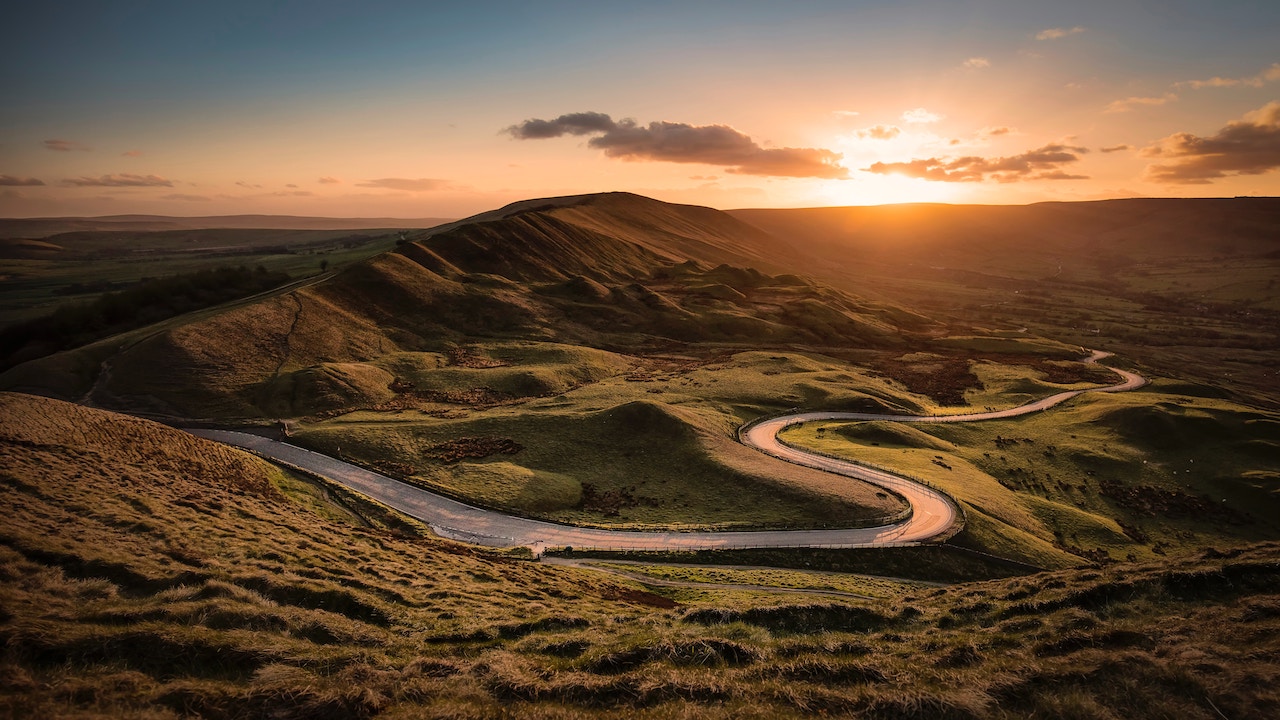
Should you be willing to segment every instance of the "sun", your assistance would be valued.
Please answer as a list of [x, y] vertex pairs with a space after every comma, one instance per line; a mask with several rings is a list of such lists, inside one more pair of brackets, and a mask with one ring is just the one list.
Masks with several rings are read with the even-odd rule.
[[954, 202], [961, 198], [962, 193], [953, 184], [936, 182], [896, 175], [877, 175], [862, 173], [866, 177], [858, 177], [845, 180], [835, 180], [822, 183], [819, 192], [821, 202], [830, 205], [870, 205], [933, 202]]

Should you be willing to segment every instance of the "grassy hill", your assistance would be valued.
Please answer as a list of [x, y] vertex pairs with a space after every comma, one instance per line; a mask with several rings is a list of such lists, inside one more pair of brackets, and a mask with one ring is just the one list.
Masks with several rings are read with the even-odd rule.
[[1280, 644], [1280, 545], [1181, 554], [1166, 563], [1126, 564], [940, 587], [879, 581], [844, 585], [876, 599], [716, 589], [662, 588], [591, 571], [536, 564], [431, 538], [386, 511], [312, 481], [286, 475], [254, 458], [149, 422], [29, 396], [0, 394], [0, 505], [6, 517], [0, 535], [0, 710], [13, 717], [185, 716], [228, 717], [595, 717], [782, 718], [841, 712], [879, 718], [1133, 717], [1265, 717], [1280, 707], [1274, 684]]

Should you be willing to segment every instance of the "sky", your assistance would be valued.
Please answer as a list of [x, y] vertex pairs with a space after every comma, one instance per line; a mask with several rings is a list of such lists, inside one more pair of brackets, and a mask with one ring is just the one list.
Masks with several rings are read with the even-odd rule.
[[827, 206], [919, 202], [1002, 204], [1136, 197], [1280, 195], [1280, 2], [1225, 0], [995, 1], [991, 0], [596, 2], [186, 1], [12, 3], [0, 32], [0, 216], [285, 214], [345, 217], [462, 217], [522, 199], [619, 190], [718, 208]]

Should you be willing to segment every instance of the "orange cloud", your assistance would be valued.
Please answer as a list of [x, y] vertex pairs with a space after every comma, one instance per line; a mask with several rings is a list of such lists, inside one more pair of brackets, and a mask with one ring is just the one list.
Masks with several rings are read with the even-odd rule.
[[51, 139], [43, 141], [42, 145], [49, 150], [60, 152], [81, 151], [90, 151], [92, 148], [80, 142], [60, 139]]
[[946, 182], [976, 182], [990, 180], [1002, 183], [1033, 180], [1065, 180], [1088, 179], [1088, 176], [1069, 174], [1061, 166], [1079, 161], [1079, 155], [1088, 152], [1087, 148], [1056, 144], [1050, 144], [1015, 156], [991, 158], [969, 156], [951, 159], [930, 158], [891, 163], [878, 162], [862, 170], [877, 174], [897, 174], [926, 180]]
[[1175, 86], [1196, 89], [1215, 87], [1233, 87], [1238, 86], [1261, 87], [1270, 82], [1280, 81], [1280, 63], [1273, 63], [1272, 65], [1255, 75], [1242, 78], [1225, 78], [1216, 76], [1205, 80], [1193, 80], [1176, 83]]
[[95, 178], [87, 177], [71, 178], [61, 181], [61, 185], [71, 187], [172, 187], [174, 182], [155, 175], [141, 175], [126, 173], [106, 175]]
[[901, 133], [901, 129], [895, 126], [878, 125], [859, 131], [857, 134], [859, 138], [868, 138], [880, 140], [887, 140], [895, 138]]
[[121, 154], [122, 157], [140, 157], [144, 154], [143, 151], [134, 149], [127, 151]]
[[337, 184], [341, 183], [341, 180], [335, 177], [329, 176], [324, 176], [319, 178], [317, 182], [321, 184]]
[[972, 69], [980, 69], [989, 67], [991, 64], [987, 58], [981, 57], [972, 57], [963, 62], [963, 66]]
[[1040, 31], [1034, 36], [1038, 40], [1054, 40], [1080, 33], [1085, 32], [1086, 28], [1078, 26], [1068, 28], [1051, 28]]
[[1144, 149], [1141, 154], [1146, 157], [1172, 159], [1170, 163], [1156, 163], [1148, 166], [1146, 173], [1148, 179], [1155, 182], [1175, 184], [1208, 184], [1217, 179], [1234, 175], [1258, 175], [1280, 168], [1280, 101], [1274, 101], [1259, 109], [1246, 114], [1242, 119], [1230, 122], [1215, 135], [1204, 137], [1185, 132], [1175, 133]]
[[607, 157], [629, 160], [721, 165], [730, 174], [790, 177], [846, 178], [849, 170], [839, 164], [842, 154], [819, 148], [763, 148], [748, 136], [727, 125], [698, 126], [664, 121], [651, 122], [645, 127], [630, 119], [615, 121], [605, 113], [583, 112], [563, 115], [551, 120], [531, 119], [503, 130], [518, 140], [553, 138], [568, 135], [596, 135], [587, 142], [589, 147], [602, 150]]
[[415, 179], [399, 178], [383, 178], [357, 183], [357, 187], [382, 188], [414, 192], [446, 190], [451, 187], [448, 181], [440, 179], [419, 178]]
[[1168, 93], [1159, 97], [1141, 97], [1135, 96], [1120, 100], [1113, 101], [1105, 108], [1105, 112], [1112, 113], [1127, 112], [1137, 107], [1150, 106], [1160, 106], [1177, 100], [1178, 96], [1173, 93]]
[[200, 195], [184, 194], [169, 194], [169, 195], [160, 196], [162, 200], [177, 201], [190, 201], [203, 202], [212, 201], [209, 197]]
[[43, 186], [46, 184], [40, 179], [29, 177], [22, 177], [6, 175], [0, 175], [0, 186], [23, 187], [28, 187]]

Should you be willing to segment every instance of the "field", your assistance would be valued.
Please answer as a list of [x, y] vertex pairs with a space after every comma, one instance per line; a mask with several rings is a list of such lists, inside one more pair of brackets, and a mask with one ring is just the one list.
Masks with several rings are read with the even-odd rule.
[[299, 279], [363, 260], [394, 248], [400, 232], [392, 230], [316, 230], [194, 229], [146, 232], [134, 231], [82, 231], [55, 235], [39, 240], [0, 240], [0, 288], [0, 326], [48, 314], [61, 304], [90, 301], [106, 292], [124, 289], [146, 279], [188, 273], [220, 266], [261, 267]]
[[178, 716], [370, 717], [594, 717], [623, 712], [636, 717], [804, 717], [825, 712], [887, 717], [1263, 717], [1277, 710], [1275, 655], [1280, 634], [1280, 548], [1275, 543], [1182, 555], [1176, 567], [1162, 562], [1071, 570], [938, 588], [876, 583], [876, 601], [653, 587], [608, 575], [533, 563], [415, 534], [412, 524], [388, 524], [386, 512], [281, 473], [255, 459], [153, 423], [7, 393], [0, 400], [6, 421], [0, 428], [0, 492], [9, 519], [0, 530], [1, 713], [24, 717]]

